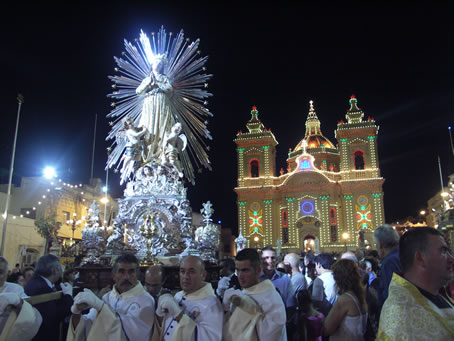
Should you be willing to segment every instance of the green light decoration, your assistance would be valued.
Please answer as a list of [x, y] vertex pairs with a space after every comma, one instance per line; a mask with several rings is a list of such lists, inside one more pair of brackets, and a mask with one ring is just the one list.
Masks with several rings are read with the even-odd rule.
[[246, 149], [244, 148], [238, 148], [237, 151], [242, 152]]
[[374, 198], [378, 198], [381, 197], [382, 193], [372, 193], [372, 195]]
[[240, 206], [245, 206], [247, 202], [245, 201], [239, 201], [238, 204]]
[[348, 200], [351, 200], [353, 197], [353, 195], [344, 195], [344, 198]]
[[264, 200], [263, 202], [266, 204], [271, 204], [272, 202], [271, 198], [270, 200]]
[[375, 139], [375, 136], [368, 136], [368, 139], [373, 140]]

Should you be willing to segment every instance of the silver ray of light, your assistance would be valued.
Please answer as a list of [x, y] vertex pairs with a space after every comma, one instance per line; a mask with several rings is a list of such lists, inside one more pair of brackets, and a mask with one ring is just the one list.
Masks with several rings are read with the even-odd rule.
[[109, 76], [115, 90], [108, 97], [114, 99], [113, 108], [107, 117], [114, 119], [112, 128], [106, 139], [114, 139], [112, 152], [109, 156], [107, 163], [108, 168], [118, 164], [125, 150], [126, 140], [123, 133], [123, 119], [130, 116], [137, 126], [141, 119], [144, 97], [136, 94], [136, 89], [146, 77], [151, 74], [155, 57], [159, 55], [165, 55], [168, 61], [164, 66], [162, 74], [168, 77], [174, 91], [168, 99], [171, 103], [171, 122], [181, 122], [183, 129], [183, 133], [187, 136], [188, 146], [180, 156], [186, 178], [193, 183], [195, 176], [195, 170], [199, 170], [203, 167], [211, 169], [210, 162], [206, 151], [208, 147], [203, 139], [212, 139], [207, 126], [207, 118], [214, 115], [206, 108], [206, 99], [213, 95], [206, 90], [208, 81], [213, 75], [205, 73], [205, 65], [208, 57], [200, 57], [198, 49], [200, 43], [199, 39], [192, 42], [184, 38], [183, 29], [177, 35], [167, 34], [162, 26], [158, 33], [151, 35], [151, 40], [142, 30], [135, 44], [125, 40], [124, 45], [125, 50], [120, 58], [115, 57], [117, 75]]

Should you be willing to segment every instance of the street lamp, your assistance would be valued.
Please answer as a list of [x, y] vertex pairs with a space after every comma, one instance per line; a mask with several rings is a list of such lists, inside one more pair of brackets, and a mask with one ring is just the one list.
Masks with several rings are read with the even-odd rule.
[[345, 251], [347, 251], [347, 241], [349, 238], [349, 233], [345, 232], [342, 235], [342, 237], [344, 240]]
[[256, 236], [254, 238], [255, 246], [256, 250], [258, 245], [259, 239], [259, 238], [260, 237]]
[[67, 220], [67, 222], [66, 222], [68, 225], [72, 225], [71, 227], [72, 233], [72, 235], [70, 243], [72, 246], [74, 242], [74, 233], [77, 227], [81, 224], [81, 220], [76, 220], [77, 214], [75, 213], [73, 213], [73, 219]]

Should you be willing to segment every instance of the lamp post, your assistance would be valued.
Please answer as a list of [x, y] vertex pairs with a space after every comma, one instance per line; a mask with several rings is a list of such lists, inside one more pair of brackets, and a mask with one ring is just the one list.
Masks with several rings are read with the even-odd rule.
[[345, 232], [342, 235], [343, 240], [344, 238], [344, 243], [345, 251], [347, 251], [347, 241], [349, 238], [349, 233]]
[[7, 229], [9, 205], [11, 193], [12, 180], [14, 164], [17, 138], [20, 116], [21, 107], [24, 101], [24, 98], [22, 94], [19, 94], [17, 98], [18, 102], [18, 108], [16, 124], [13, 147], [11, 162], [10, 166], [9, 179], [7, 195], [6, 200], [4, 216], [3, 229], [0, 250], [0, 255], [4, 257], [4, 252], [6, 232]]
[[74, 233], [78, 226], [81, 222], [80, 220], [76, 220], [77, 216], [77, 214], [75, 213], [73, 213], [73, 219], [67, 220], [67, 224], [69, 225], [73, 225], [71, 227], [72, 232], [71, 241], [70, 239], [70, 244], [73, 245], [74, 243]]

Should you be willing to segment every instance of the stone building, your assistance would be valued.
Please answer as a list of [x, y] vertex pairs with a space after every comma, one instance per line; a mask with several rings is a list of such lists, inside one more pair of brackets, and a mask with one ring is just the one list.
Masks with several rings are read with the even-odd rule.
[[281, 248], [283, 252], [307, 250], [331, 252], [357, 248], [373, 242], [372, 234], [375, 228], [384, 223], [383, 194], [382, 188], [384, 181], [380, 174], [377, 147], [378, 126], [372, 118], [364, 119], [364, 113], [357, 105], [357, 99], [352, 95], [346, 115], [346, 122], [340, 121], [334, 134], [339, 144], [334, 144], [322, 134], [321, 125], [311, 100], [304, 136], [294, 149], [289, 151], [287, 161], [287, 173], [282, 168], [277, 175], [275, 162], [277, 141], [271, 130], [266, 128], [259, 118], [256, 107], [252, 107], [251, 118], [246, 125], [248, 132], [239, 132], [236, 137], [238, 169], [237, 199], [239, 228], [248, 241], [248, 246], [260, 248], [268, 244]]
[[[95, 200], [99, 205], [101, 213], [99, 219], [102, 226], [105, 212], [107, 226], [116, 216], [118, 212], [118, 202], [102, 191], [102, 183], [100, 179], [91, 179], [90, 184], [70, 184], [59, 181], [50, 181], [41, 177], [22, 177], [20, 185], [12, 187], [9, 209], [5, 249], [5, 255], [10, 263], [30, 264], [45, 252], [45, 241], [36, 231], [34, 220], [55, 214], [55, 223], [59, 226], [58, 237], [64, 246], [68, 246], [81, 239], [86, 217], [91, 203]], [[5, 208], [7, 185], [0, 185], [0, 196], [0, 206]]]

